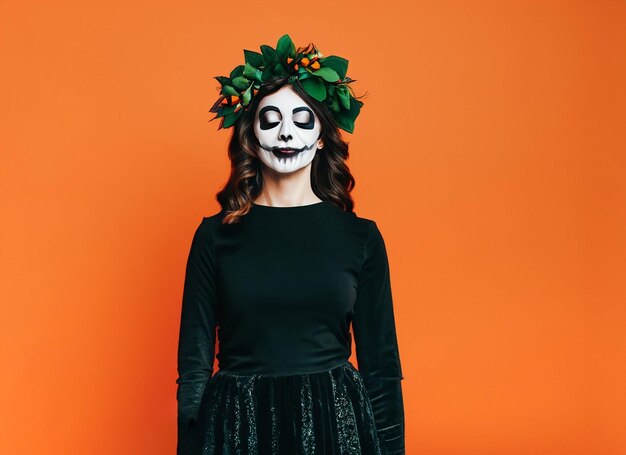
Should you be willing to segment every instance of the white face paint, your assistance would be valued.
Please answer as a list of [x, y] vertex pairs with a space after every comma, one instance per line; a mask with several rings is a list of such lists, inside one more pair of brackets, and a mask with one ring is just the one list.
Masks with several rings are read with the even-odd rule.
[[278, 172], [283, 173], [293, 172], [306, 166], [312, 161], [318, 148], [321, 143], [318, 139], [321, 132], [321, 124], [314, 112], [300, 97], [290, 84], [287, 84], [275, 92], [264, 97], [260, 102], [255, 115], [254, 126], [255, 134], [261, 144], [257, 149], [257, 155], [264, 164]]

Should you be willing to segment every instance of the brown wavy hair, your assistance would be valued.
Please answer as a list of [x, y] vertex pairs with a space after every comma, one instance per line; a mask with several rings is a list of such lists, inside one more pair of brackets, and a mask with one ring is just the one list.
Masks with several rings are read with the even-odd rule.
[[[283, 87], [288, 81], [287, 76], [272, 80], [262, 85], [250, 104], [245, 108], [238, 120], [234, 125], [228, 148], [228, 156], [231, 162], [231, 170], [229, 178], [223, 189], [217, 193], [216, 198], [225, 213], [222, 224], [238, 223], [240, 217], [248, 213], [252, 206], [252, 201], [256, 199], [263, 187], [262, 164], [256, 153], [259, 143], [254, 131], [254, 121], [257, 108], [261, 99]], [[354, 203], [350, 193], [355, 185], [355, 181], [345, 161], [349, 158], [348, 143], [343, 140], [335, 119], [327, 106], [308, 95], [296, 79], [292, 85], [297, 94], [310, 106], [317, 116], [322, 125], [320, 138], [324, 145], [322, 149], [318, 149], [311, 163], [311, 180], [312, 190], [320, 199], [331, 203], [345, 211], [353, 212]]]

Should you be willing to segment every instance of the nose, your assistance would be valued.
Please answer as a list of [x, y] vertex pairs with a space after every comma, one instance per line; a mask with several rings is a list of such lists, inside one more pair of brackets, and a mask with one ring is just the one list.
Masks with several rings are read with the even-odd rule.
[[280, 123], [281, 124], [279, 132], [279, 140], [282, 140], [287, 141], [293, 139], [292, 132], [292, 125], [291, 120], [287, 119]]

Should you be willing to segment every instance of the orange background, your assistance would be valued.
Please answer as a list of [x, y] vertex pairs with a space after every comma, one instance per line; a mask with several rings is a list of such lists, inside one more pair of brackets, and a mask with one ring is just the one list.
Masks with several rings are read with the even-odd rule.
[[357, 94], [369, 93], [350, 140], [350, 167], [356, 178], [356, 213], [377, 220], [388, 246], [404, 379], [408, 454], [440, 455], [527, 454], [626, 454], [626, 291], [624, 283], [626, 264], [626, 131], [626, 1], [500, 1], [270, 2], [92, 2], [63, 0], [54, 2], [3, 1], [0, 5], [0, 81], [1, 313], [0, 454], [173, 454], [176, 440], [176, 353], [184, 267], [193, 233], [201, 218], [219, 210], [215, 197], [230, 171], [225, 149], [231, 131], [219, 131], [208, 110], [217, 97], [217, 77], [243, 62], [243, 48], [255, 50], [289, 32], [297, 47], [314, 41], [323, 54], [345, 56]]

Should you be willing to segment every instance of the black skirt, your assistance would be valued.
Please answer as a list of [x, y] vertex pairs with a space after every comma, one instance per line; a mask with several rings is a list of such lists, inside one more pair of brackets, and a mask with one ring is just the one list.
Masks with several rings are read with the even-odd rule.
[[239, 454], [250, 455], [318, 455], [322, 454], [363, 455], [382, 455], [371, 404], [360, 372], [348, 361], [327, 371], [292, 375], [236, 374], [223, 370], [216, 372], [206, 386], [197, 421], [200, 447], [199, 453], [203, 455]]

